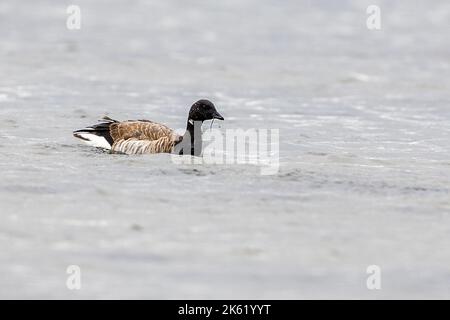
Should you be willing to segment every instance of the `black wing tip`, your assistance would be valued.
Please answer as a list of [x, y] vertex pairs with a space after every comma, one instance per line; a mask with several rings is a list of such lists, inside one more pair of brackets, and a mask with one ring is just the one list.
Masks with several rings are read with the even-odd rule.
[[113, 119], [105, 115], [102, 119], [103, 120], [99, 120], [100, 123], [81, 129], [74, 131], [73, 132], [74, 137], [84, 140], [90, 141], [84, 137], [78, 134], [80, 133], [86, 133], [93, 134], [99, 136], [104, 137], [111, 146], [114, 142], [111, 136], [110, 131], [110, 126], [115, 123], [118, 123], [119, 121]]
[[73, 131], [73, 134], [82, 133], [92, 133], [95, 129], [91, 127], [86, 127], [88, 128], [85, 128]]

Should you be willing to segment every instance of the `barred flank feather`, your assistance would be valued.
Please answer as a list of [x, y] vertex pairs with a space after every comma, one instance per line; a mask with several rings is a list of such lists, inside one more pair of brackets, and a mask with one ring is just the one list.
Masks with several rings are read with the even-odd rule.
[[170, 153], [174, 145], [174, 141], [167, 137], [163, 137], [156, 140], [140, 140], [135, 138], [131, 138], [126, 140], [122, 139], [114, 143], [112, 150], [114, 152], [129, 154], [142, 154], [165, 153]]

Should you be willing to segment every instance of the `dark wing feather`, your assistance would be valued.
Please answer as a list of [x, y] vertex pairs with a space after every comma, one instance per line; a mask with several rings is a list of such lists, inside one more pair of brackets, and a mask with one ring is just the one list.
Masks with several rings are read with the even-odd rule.
[[86, 128], [74, 131], [74, 134], [81, 133], [89, 133], [97, 135], [105, 138], [111, 146], [113, 145], [114, 141], [114, 140], [110, 133], [111, 125], [112, 125], [119, 122], [117, 121], [112, 119], [106, 116], [102, 118], [104, 119], [98, 120], [101, 122], [100, 123], [87, 127]]

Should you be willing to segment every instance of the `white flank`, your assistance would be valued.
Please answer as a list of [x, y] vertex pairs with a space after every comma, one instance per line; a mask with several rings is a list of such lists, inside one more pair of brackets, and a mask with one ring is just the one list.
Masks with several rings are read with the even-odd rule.
[[[111, 149], [111, 146], [105, 138], [94, 134], [86, 133], [77, 133], [75, 134], [81, 137], [83, 142], [90, 146], [106, 149]], [[88, 140], [83, 140], [86, 139]]]

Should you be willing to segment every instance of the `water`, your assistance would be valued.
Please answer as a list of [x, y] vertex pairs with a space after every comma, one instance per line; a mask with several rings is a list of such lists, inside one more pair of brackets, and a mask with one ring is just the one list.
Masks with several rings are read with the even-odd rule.
[[[382, 31], [369, 31], [366, 27], [366, 8], [372, 1], [285, 1], [282, 7], [276, 0], [229, 1], [218, 3], [176, 1], [74, 1], [82, 11], [82, 30], [66, 30], [66, 4], [44, 1], [3, 1], [0, 5], [0, 212], [0, 298], [449, 298], [450, 172], [450, 95], [450, 4], [446, 1], [378, 1], [382, 11]], [[130, 156], [102, 154], [72, 138], [71, 131], [89, 125], [105, 114], [118, 119], [150, 119], [183, 129], [190, 104], [200, 98], [210, 98], [226, 120], [219, 129], [252, 128], [280, 130], [280, 171], [264, 177], [256, 165], [176, 165], [169, 155]], [[371, 291], [366, 288], [366, 267], [375, 264], [382, 268], [382, 290]], [[82, 290], [66, 289], [66, 267], [77, 264], [82, 270]]]

